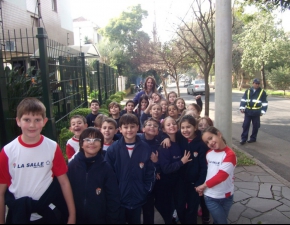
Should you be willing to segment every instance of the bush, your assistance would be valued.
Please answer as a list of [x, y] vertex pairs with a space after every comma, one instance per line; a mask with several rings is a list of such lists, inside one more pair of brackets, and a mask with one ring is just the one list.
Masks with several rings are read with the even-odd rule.
[[[121, 91], [118, 92], [114, 94], [120, 96], [123, 98], [126, 96], [126, 93]], [[122, 100], [123, 100], [123, 99], [122, 98]]]
[[69, 139], [73, 137], [74, 134], [68, 129], [66, 128], [62, 128], [59, 137], [58, 141], [59, 139], [59, 144], [61, 148], [63, 155], [67, 161], [66, 148], [66, 144]]
[[98, 99], [98, 91], [95, 91], [95, 90], [91, 92], [89, 96], [90, 96], [91, 99]]
[[110, 99], [107, 99], [105, 105], [106, 105], [106, 109], [108, 109], [108, 105], [112, 102], [114, 101]]
[[109, 116], [109, 112], [108, 109], [100, 108], [99, 113], [103, 114], [107, 116]]
[[85, 117], [91, 113], [91, 109], [89, 108], [81, 108], [77, 109], [73, 111], [69, 114], [69, 121], [71, 117], [75, 115], [80, 115]]

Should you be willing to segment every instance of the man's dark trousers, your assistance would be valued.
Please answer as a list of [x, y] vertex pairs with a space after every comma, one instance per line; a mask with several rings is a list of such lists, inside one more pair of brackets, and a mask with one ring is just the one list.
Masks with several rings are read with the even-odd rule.
[[260, 115], [251, 116], [246, 113], [245, 112], [245, 116], [243, 126], [243, 131], [241, 137], [241, 141], [247, 141], [251, 122], [252, 122], [253, 125], [252, 134], [250, 137], [250, 140], [255, 141], [256, 141], [257, 136], [259, 128], [260, 128]]

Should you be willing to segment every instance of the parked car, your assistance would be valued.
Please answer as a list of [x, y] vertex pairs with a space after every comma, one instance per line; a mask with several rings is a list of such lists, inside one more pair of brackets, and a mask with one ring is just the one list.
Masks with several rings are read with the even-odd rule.
[[204, 80], [194, 80], [187, 88], [187, 92], [188, 94], [197, 95], [198, 93], [203, 94], [205, 94], [205, 84]]

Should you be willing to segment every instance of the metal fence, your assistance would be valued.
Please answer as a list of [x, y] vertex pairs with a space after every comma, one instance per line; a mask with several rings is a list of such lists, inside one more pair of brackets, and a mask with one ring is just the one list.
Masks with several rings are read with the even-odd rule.
[[116, 77], [115, 70], [106, 65], [99, 63], [94, 55], [87, 56], [82, 52], [60, 44], [48, 38], [43, 28], [38, 28], [36, 32], [32, 30], [7, 31], [2, 34], [0, 38], [1, 49], [0, 54], [0, 119], [1, 123], [0, 134], [0, 143], [1, 147], [15, 138], [21, 133], [15, 121], [16, 113], [16, 108], [20, 101], [26, 97], [38, 97], [46, 106], [48, 121], [43, 131], [44, 135], [56, 141], [62, 128], [68, 127], [68, 115], [77, 108], [88, 107], [88, 98], [95, 98], [99, 100], [102, 105], [110, 96], [115, 93], [115, 83]]

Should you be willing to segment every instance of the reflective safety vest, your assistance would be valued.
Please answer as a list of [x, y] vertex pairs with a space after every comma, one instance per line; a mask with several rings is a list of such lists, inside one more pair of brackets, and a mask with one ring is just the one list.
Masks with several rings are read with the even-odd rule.
[[245, 106], [249, 109], [261, 109], [262, 108], [262, 104], [260, 107], [256, 107], [257, 104], [261, 97], [264, 90], [265, 89], [261, 89], [261, 90], [257, 99], [253, 107], [251, 107], [249, 106], [250, 98], [250, 90], [249, 88], [247, 95], [247, 106]]

